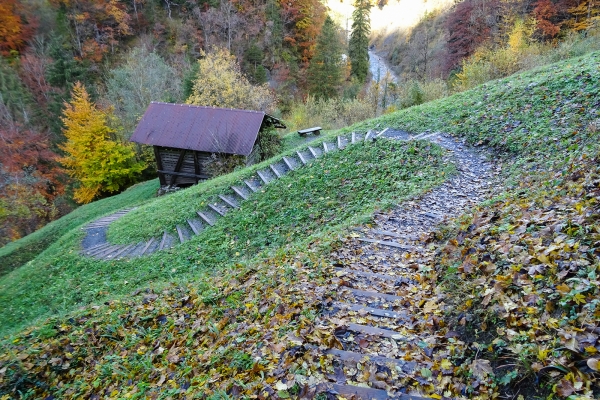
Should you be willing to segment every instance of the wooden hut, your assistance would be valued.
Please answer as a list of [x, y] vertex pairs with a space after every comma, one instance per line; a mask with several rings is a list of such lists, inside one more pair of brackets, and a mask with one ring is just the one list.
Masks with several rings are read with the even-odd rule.
[[279, 120], [263, 112], [188, 105], [152, 102], [144, 114], [130, 140], [137, 143], [154, 146], [157, 170], [161, 186], [188, 186], [212, 177], [210, 165], [215, 160], [213, 155], [238, 156], [245, 157], [247, 166], [257, 161], [257, 140], [260, 132], [271, 127], [286, 128]]

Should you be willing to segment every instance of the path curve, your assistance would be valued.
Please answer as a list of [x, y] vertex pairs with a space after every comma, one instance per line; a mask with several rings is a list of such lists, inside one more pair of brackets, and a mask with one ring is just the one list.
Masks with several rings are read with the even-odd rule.
[[[423, 133], [409, 139], [429, 140], [449, 150], [447, 161], [457, 164], [458, 173], [445, 182], [416, 199], [404, 202], [390, 212], [377, 214], [374, 226], [358, 228], [346, 237], [344, 245], [333, 254], [335, 276], [332, 283], [335, 295], [322, 303], [323, 312], [315, 322], [316, 326], [331, 331], [337, 340], [338, 346], [322, 352], [327, 362], [321, 369], [335, 372], [317, 387], [317, 393], [336, 393], [348, 398], [371, 399], [422, 399], [422, 394], [410, 382], [428, 383], [421, 371], [430, 371], [432, 360], [440, 360], [447, 356], [438, 354], [435, 335], [418, 335], [431, 323], [415, 313], [412, 303], [437, 304], [443, 301], [443, 295], [432, 288], [424, 291], [417, 276], [431, 268], [433, 257], [430, 238], [439, 226], [460, 215], [492, 195], [492, 177], [497, 172], [493, 164], [487, 161], [487, 153], [469, 148], [465, 143], [448, 135]], [[405, 359], [405, 350], [420, 348], [424, 355], [421, 359]], [[400, 140], [406, 140], [406, 132], [389, 130], [385, 135]], [[361, 369], [369, 374], [358, 373]]]

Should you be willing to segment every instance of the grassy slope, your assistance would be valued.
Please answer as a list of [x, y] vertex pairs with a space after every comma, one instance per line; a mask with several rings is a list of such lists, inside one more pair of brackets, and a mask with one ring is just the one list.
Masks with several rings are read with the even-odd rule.
[[[82, 233], [78, 230], [71, 231], [61, 238], [39, 258], [0, 279], [0, 316], [3, 332], [31, 323], [35, 318], [69, 311], [76, 307], [131, 292], [134, 288], [149, 284], [158, 285], [175, 280], [182, 281], [193, 279], [210, 280], [211, 271], [252, 262], [274, 252], [288, 251], [321, 236], [330, 237], [341, 227], [367, 220], [375, 208], [385, 208], [442, 181], [445, 173], [451, 173], [453, 167], [439, 164], [443, 152], [438, 147], [421, 144], [406, 146], [386, 141], [380, 141], [372, 145], [357, 144], [342, 152], [335, 152], [270, 184], [262, 193], [243, 203], [241, 209], [230, 212], [213, 227], [174, 249], [138, 259], [104, 262], [80, 257], [77, 251]], [[159, 224], [188, 208], [192, 211], [211, 194], [223, 186], [228, 187], [232, 176], [215, 179], [214, 189], [208, 183], [156, 199], [135, 213], [136, 218], [126, 221], [126, 226], [134, 233], [147, 220]], [[210, 194], [197, 194], [204, 189]], [[240, 170], [233, 178], [245, 172]]]
[[[448, 131], [467, 137], [471, 143], [486, 143], [503, 152], [509, 192], [459, 220], [458, 230], [446, 232], [452, 239], [428, 279], [449, 291], [449, 317], [453, 308], [463, 313], [457, 328], [464, 342], [451, 341], [454, 374], [465, 381], [450, 394], [487, 397], [511, 385], [518, 374], [544, 370], [559, 373], [550, 387], [559, 397], [585, 386], [586, 370], [568, 374], [574, 355], [590, 357], [596, 350], [580, 347], [590, 343], [578, 342], [574, 351], [567, 335], [580, 334], [581, 318], [597, 326], [596, 315], [589, 305], [598, 299], [597, 285], [578, 286], [584, 276], [577, 275], [594, 273], [598, 266], [598, 200], [598, 132], [591, 123], [599, 119], [599, 53], [516, 76], [451, 97], [363, 123], [362, 128], [380, 123], [417, 132], [427, 129]], [[237, 398], [242, 393], [255, 393], [266, 384], [277, 388], [273, 366], [282, 362], [298, 375], [317, 374], [318, 361], [292, 351], [300, 335], [318, 344], [326, 344], [331, 334], [311, 325], [320, 295], [317, 285], [327, 276], [325, 248], [315, 245], [334, 231], [326, 231], [320, 236], [298, 242], [261, 263], [247, 264], [219, 271], [219, 276], [198, 280], [187, 287], [167, 289], [156, 298], [149, 291], [122, 303], [118, 301], [77, 313], [73, 319], [52, 320], [40, 328], [26, 331], [4, 346], [6, 353], [0, 360], [5, 367], [4, 382], [20, 382], [23, 389], [40, 380], [52, 384], [60, 379], [67, 384], [53, 391], [65, 397], [102, 390], [115, 396], [139, 396], [155, 390], [170, 395], [185, 392], [204, 398], [225, 388]], [[528, 279], [528, 271], [514, 266], [497, 242], [509, 234], [525, 235], [537, 232], [554, 241], [559, 235], [580, 235], [569, 239], [569, 249], [586, 262], [567, 264], [574, 269], [566, 274], [551, 250], [548, 262], [558, 265]], [[546, 206], [548, 212], [561, 201], [564, 220], [557, 226], [527, 226], [520, 230], [514, 206], [522, 204], [529, 213]], [[156, 278], [165, 279], [170, 267], [181, 268], [196, 253], [183, 251], [150, 260], [148, 266], [140, 269], [144, 278], [133, 283], [138, 286], [156, 272]], [[533, 319], [534, 325], [510, 325], [528, 319], [528, 313], [543, 317], [544, 301], [528, 304], [527, 289], [513, 284], [536, 278], [536, 288], [553, 289], [545, 300], [558, 310], [553, 320]], [[470, 243], [488, 246], [495, 268], [491, 272], [470, 266], [486, 259], [465, 263], [464, 255], [471, 255]], [[475, 378], [471, 366], [483, 357], [491, 362], [495, 376], [485, 371]], [[517, 305], [518, 319], [503, 316], [506, 298]], [[117, 274], [128, 265], [98, 263], [98, 272], [108, 269]], [[554, 341], [534, 341], [541, 324]], [[484, 288], [498, 287], [503, 296], [486, 298]], [[39, 351], [54, 359], [54, 367], [36, 355]], [[573, 238], [588, 247], [578, 253]], [[73, 378], [66, 374], [65, 363], [71, 363]], [[575, 224], [587, 228], [561, 232]], [[444, 392], [432, 383], [429, 388], [439, 395]], [[473, 257], [486, 257], [480, 246]], [[493, 286], [490, 278], [508, 285]], [[298, 393], [296, 387], [278, 394]], [[542, 253], [550, 242], [540, 241]], [[523, 350], [521, 362], [514, 353]], [[86, 356], [98, 360], [97, 365], [87, 360]], [[484, 345], [474, 348], [473, 339]], [[430, 372], [439, 372], [435, 363]], [[488, 335], [473, 336], [484, 330]], [[54, 376], [42, 377], [51, 370]], [[476, 217], [491, 219], [477, 222]], [[578, 205], [577, 198], [586, 199]]]
[[120, 195], [97, 201], [92, 204], [82, 206], [65, 216], [48, 224], [39, 230], [25, 237], [0, 248], [0, 276], [5, 274], [33, 259], [41, 253], [57, 239], [69, 231], [97, 218], [125, 207], [137, 205], [154, 196], [158, 187], [158, 181], [154, 180], [133, 186]]

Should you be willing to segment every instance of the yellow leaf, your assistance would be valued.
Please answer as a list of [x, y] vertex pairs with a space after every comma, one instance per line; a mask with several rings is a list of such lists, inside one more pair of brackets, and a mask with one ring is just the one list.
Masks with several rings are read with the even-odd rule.
[[589, 346], [585, 348], [585, 351], [590, 354], [593, 354], [597, 352], [597, 349], [593, 346]]
[[442, 369], [447, 370], [452, 369], [453, 367], [452, 363], [447, 359], [443, 359], [441, 363], [441, 365]]

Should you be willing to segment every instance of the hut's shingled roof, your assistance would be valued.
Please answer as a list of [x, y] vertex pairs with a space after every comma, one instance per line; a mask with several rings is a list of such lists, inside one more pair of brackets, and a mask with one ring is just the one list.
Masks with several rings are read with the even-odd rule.
[[149, 106], [132, 135], [130, 141], [150, 145], [200, 151], [214, 153], [234, 154], [248, 156], [252, 150], [263, 121], [266, 117], [283, 127], [279, 121], [263, 112], [177, 104], [152, 102]]

